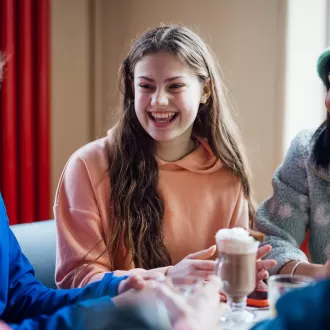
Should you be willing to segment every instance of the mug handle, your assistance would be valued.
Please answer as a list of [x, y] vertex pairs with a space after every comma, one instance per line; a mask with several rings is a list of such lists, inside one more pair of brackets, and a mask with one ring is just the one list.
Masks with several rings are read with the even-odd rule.
[[223, 265], [227, 262], [227, 260], [226, 256], [220, 256], [220, 257], [216, 259], [215, 272], [216, 275], [220, 277], [220, 278], [223, 283], [227, 281], [224, 281], [221, 275], [222, 271], [222, 270]]

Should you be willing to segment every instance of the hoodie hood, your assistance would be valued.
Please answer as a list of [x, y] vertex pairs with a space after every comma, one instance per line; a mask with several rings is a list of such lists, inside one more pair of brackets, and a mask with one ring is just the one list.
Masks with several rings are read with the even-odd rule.
[[202, 138], [197, 137], [198, 145], [196, 149], [181, 159], [173, 162], [167, 162], [157, 157], [156, 158], [158, 162], [160, 170], [171, 170], [173, 171], [182, 169], [197, 173], [211, 173], [216, 171], [220, 169], [223, 165], [221, 161], [217, 159], [206, 140]]
[[[178, 171], [182, 170], [186, 170], [197, 173], [211, 173], [216, 171], [220, 169], [223, 165], [221, 161], [217, 159], [206, 140], [204, 138], [196, 137], [197, 142], [198, 140], [198, 145], [196, 149], [181, 159], [173, 162], [168, 162], [161, 159], [155, 156], [160, 170]], [[110, 145], [113, 145], [114, 139], [114, 131], [115, 127], [107, 131], [107, 136], [111, 141]]]

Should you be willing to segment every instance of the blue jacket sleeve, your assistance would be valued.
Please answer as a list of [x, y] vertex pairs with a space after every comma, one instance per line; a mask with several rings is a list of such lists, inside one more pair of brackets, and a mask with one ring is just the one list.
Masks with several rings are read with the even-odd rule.
[[302, 329], [317, 330], [330, 329], [330, 315], [328, 305], [328, 298], [330, 294], [330, 280], [320, 282], [314, 286], [309, 287], [296, 291], [288, 293], [279, 300], [276, 306], [277, 312], [277, 317], [272, 320], [266, 320], [256, 325], [252, 330], [298, 330]]
[[61, 308], [86, 299], [95, 299], [104, 296], [112, 297], [117, 295], [117, 289], [120, 281], [128, 277], [115, 277], [112, 273], [106, 274], [102, 280], [91, 284], [81, 289], [59, 290], [49, 289], [46, 287], [35, 278], [33, 268], [22, 252], [16, 239], [12, 232], [8, 227], [9, 233], [9, 277], [8, 298], [5, 310], [1, 317], [7, 322], [19, 323], [28, 318], [33, 318], [39, 315], [49, 315], [54, 313]]
[[85, 300], [60, 309], [52, 315], [43, 315], [37, 316], [32, 319], [25, 319], [19, 324], [8, 324], [14, 330], [48, 330], [59, 329], [63, 330], [72, 329], [80, 330], [87, 329], [106, 329], [106, 324], [109, 320], [108, 316], [113, 308], [113, 304], [110, 297], [105, 296], [95, 300]]
[[146, 330], [166, 330], [168, 327], [157, 314], [152, 312], [143, 305], [124, 306], [117, 308], [113, 308], [111, 299], [107, 296], [96, 300], [86, 300], [67, 307], [63, 308], [51, 316], [40, 316], [31, 320], [25, 320], [19, 325], [9, 324], [13, 330], [52, 330], [56, 329], [67, 330], [71, 329], [80, 330], [115, 330], [123, 329]]

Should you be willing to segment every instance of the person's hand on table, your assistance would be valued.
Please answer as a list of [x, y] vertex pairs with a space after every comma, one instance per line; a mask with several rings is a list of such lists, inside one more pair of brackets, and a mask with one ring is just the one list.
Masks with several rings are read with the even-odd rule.
[[[193, 285], [209, 278], [209, 276], [214, 275], [215, 267], [215, 260], [206, 260], [214, 255], [216, 249], [215, 245], [207, 249], [190, 254], [174, 266], [170, 266], [167, 271], [166, 274], [173, 282], [182, 285]], [[121, 295], [132, 289], [137, 290], [143, 290], [145, 287], [148, 280], [164, 281], [164, 273], [147, 273], [141, 272], [138, 274], [132, 274], [126, 279], [120, 282], [118, 289], [118, 295]], [[127, 302], [132, 298], [130, 294], [128, 294], [123, 297], [116, 297], [115, 300], [117, 304], [121, 304]]]
[[152, 280], [164, 280], [165, 277], [163, 273], [159, 272], [155, 272], [151, 274], [148, 273], [144, 274], [143, 273], [130, 275], [127, 279], [123, 280], [119, 283], [118, 290], [118, 295], [125, 293], [127, 291], [132, 289], [137, 290], [141, 290], [145, 288], [147, 281]]
[[227, 305], [219, 302], [218, 292], [220, 292], [222, 285], [220, 279], [216, 276], [213, 275], [208, 277], [208, 281], [204, 283], [204, 285], [197, 288], [194, 291], [187, 299], [173, 291], [170, 286], [159, 282], [156, 287], [157, 291], [156, 295], [158, 299], [162, 301], [167, 309], [170, 320], [174, 330], [194, 330], [215, 329], [222, 314], [227, 311]]
[[190, 254], [174, 266], [169, 267], [166, 273], [172, 280], [179, 279], [185, 280], [189, 284], [193, 281], [197, 281], [208, 280], [209, 276], [214, 275], [216, 262], [213, 260], [206, 260], [214, 256], [216, 250], [216, 246], [214, 245], [209, 248]]
[[[221, 316], [227, 308], [226, 304], [220, 303], [219, 298], [219, 292], [221, 289], [221, 282], [219, 278], [213, 275], [202, 286], [196, 287], [192, 293], [186, 298], [178, 293], [169, 278], [164, 281], [149, 280], [147, 281], [142, 279], [143, 283], [143, 287], [142, 291], [139, 282], [138, 290], [129, 290], [119, 295], [113, 299], [114, 305], [121, 306], [136, 305], [146, 307], [146, 316], [149, 313], [159, 313], [157, 307], [160, 301], [165, 306], [172, 329], [179, 330], [196, 330], [213, 329]], [[132, 278], [131, 283], [134, 287], [136, 283]], [[160, 314], [159, 316], [160, 320], [164, 315]]]
[[261, 258], [270, 252], [272, 248], [270, 245], [265, 245], [261, 247], [259, 247], [257, 254], [257, 261], [256, 265], [257, 269], [256, 286], [257, 291], [258, 290], [267, 290], [267, 286], [263, 281], [269, 277], [269, 273], [268, 270], [276, 265], [276, 261], [272, 259], [269, 259], [261, 260]]
[[0, 330], [11, 330], [13, 329], [9, 327], [6, 323], [1, 320], [0, 321]]

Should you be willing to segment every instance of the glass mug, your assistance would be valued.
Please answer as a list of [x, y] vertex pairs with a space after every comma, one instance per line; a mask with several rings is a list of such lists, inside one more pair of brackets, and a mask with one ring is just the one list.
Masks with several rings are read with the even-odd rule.
[[216, 267], [217, 273], [223, 283], [223, 287], [222, 291], [226, 294], [228, 303], [230, 310], [221, 320], [223, 328], [230, 327], [236, 324], [247, 323], [253, 321], [254, 315], [246, 310], [246, 305], [247, 296], [254, 291], [256, 284], [256, 265], [257, 251], [260, 243], [256, 241], [249, 246], [249, 251], [245, 253], [242, 252], [229, 254], [229, 252], [219, 251], [219, 256]]
[[311, 277], [299, 275], [274, 275], [269, 277], [268, 282], [268, 296], [272, 317], [276, 317], [277, 313], [276, 308], [276, 304], [279, 298], [288, 292], [296, 290], [308, 286], [315, 284], [315, 280]]
[[185, 278], [177, 277], [170, 278], [163, 275], [160, 275], [155, 278], [155, 280], [162, 283], [166, 283], [174, 288], [176, 292], [186, 298], [189, 297], [192, 292], [196, 289], [202, 286], [204, 282], [202, 279], [198, 278], [191, 278], [189, 279]]

